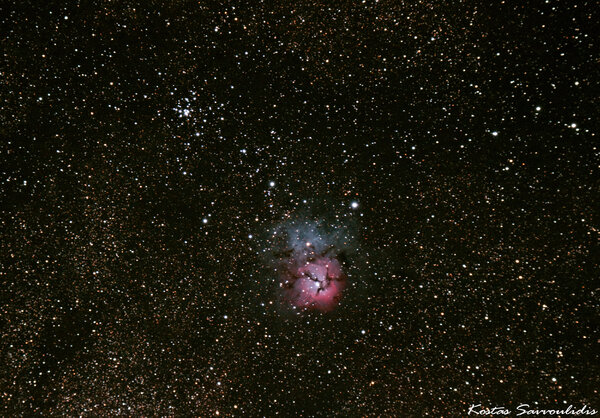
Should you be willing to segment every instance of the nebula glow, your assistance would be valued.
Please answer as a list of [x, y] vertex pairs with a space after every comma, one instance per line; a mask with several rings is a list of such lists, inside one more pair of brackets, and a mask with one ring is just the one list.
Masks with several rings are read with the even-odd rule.
[[288, 230], [287, 247], [278, 252], [278, 266], [280, 291], [282, 302], [300, 310], [314, 310], [325, 312], [333, 310], [338, 304], [346, 286], [347, 278], [343, 271], [343, 264], [340, 260], [340, 249], [334, 244], [330, 243], [332, 237], [322, 234], [312, 225], [305, 225], [304, 227]]

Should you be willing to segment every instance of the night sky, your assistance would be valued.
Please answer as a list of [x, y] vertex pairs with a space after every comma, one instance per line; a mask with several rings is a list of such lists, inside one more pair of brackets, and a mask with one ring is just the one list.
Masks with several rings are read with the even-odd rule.
[[465, 416], [471, 404], [512, 409], [523, 402], [539, 408], [599, 406], [598, 235], [599, 152], [598, 145], [598, 9], [594, 2], [351, 1], [172, 2], [9, 1], [1, 4], [0, 138], [0, 415], [332, 417]]

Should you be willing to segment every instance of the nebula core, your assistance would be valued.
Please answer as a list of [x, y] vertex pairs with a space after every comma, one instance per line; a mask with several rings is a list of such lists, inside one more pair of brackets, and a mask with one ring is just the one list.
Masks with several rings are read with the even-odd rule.
[[278, 253], [278, 266], [280, 294], [282, 302], [291, 306], [295, 309], [328, 312], [334, 309], [338, 304], [347, 283], [347, 277], [343, 270], [342, 253], [339, 247], [330, 242], [332, 237], [322, 234], [313, 225], [306, 225], [302, 228], [290, 229], [288, 233], [287, 247]]

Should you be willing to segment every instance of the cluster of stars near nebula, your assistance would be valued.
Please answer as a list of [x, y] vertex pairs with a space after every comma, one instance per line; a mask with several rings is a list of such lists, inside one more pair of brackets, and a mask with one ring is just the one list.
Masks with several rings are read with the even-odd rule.
[[598, 6], [587, 1], [491, 2], [399, 0], [207, 2], [199, 1], [107, 2], [7, 1], [0, 9], [2, 60], [0, 72], [0, 414], [6, 416], [466, 417], [471, 406], [514, 408], [523, 402], [540, 409], [599, 408], [598, 402], [598, 212]]

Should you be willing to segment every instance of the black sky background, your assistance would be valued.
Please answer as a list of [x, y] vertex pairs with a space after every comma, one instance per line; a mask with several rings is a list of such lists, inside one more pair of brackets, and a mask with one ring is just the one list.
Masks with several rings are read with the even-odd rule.
[[[0, 213], [1, 334], [0, 393], [3, 415], [348, 416], [464, 416], [470, 404], [515, 408], [520, 402], [551, 409], [572, 404], [598, 408], [597, 247], [598, 148], [596, 139], [598, 99], [597, 13], [590, 2], [507, 3], [366, 1], [362, 2], [47, 2], [7, 2], [1, 8]], [[272, 249], [271, 230], [287, 222], [304, 221], [348, 225], [353, 233], [347, 263], [350, 285], [335, 312], [289, 315], [278, 305], [276, 276], [268, 260]]]

